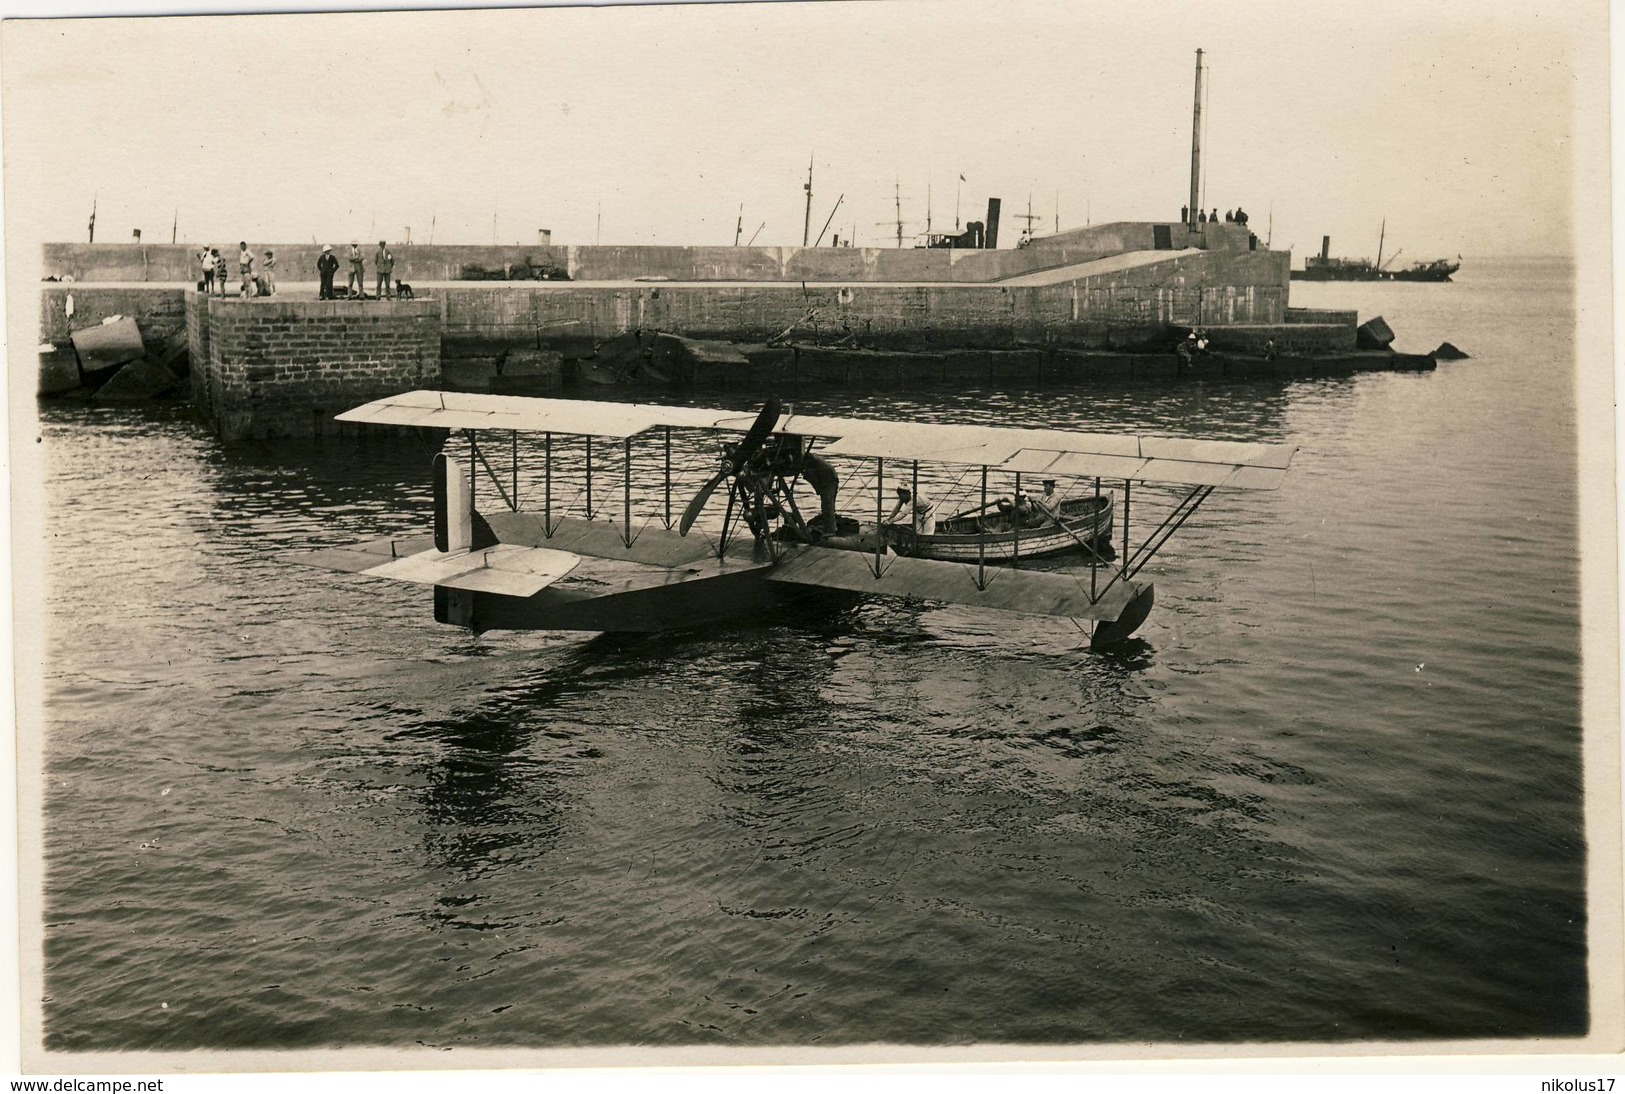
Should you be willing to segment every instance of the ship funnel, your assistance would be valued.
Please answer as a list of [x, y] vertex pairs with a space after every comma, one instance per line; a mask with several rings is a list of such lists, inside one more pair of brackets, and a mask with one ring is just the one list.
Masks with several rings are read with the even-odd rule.
[[998, 240], [998, 230], [1001, 200], [997, 198], [989, 198], [987, 218], [985, 230], [985, 247], [989, 249], [996, 249]]
[[1321, 253], [1321, 257], [1323, 261], [1327, 260], [1329, 257], [1329, 235], [1323, 237]]

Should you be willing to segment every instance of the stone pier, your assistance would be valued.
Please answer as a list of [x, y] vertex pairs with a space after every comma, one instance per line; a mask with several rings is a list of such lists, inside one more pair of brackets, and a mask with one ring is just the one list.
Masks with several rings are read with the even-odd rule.
[[224, 440], [317, 436], [338, 431], [335, 415], [369, 400], [410, 389], [441, 385], [441, 306], [439, 300], [327, 301], [210, 297], [188, 289], [184, 294], [193, 401]]

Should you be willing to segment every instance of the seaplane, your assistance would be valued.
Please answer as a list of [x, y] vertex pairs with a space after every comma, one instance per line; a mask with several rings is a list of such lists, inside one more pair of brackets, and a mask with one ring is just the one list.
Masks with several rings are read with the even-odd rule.
[[[756, 413], [719, 409], [419, 390], [379, 399], [338, 415], [338, 421], [433, 430], [433, 532], [285, 554], [284, 561], [434, 587], [434, 620], [471, 629], [642, 632], [686, 629], [767, 617], [786, 601], [813, 594], [900, 597], [1072, 620], [1096, 649], [1128, 641], [1153, 609], [1154, 585], [1139, 574], [1215, 489], [1272, 490], [1281, 486], [1297, 448], [1267, 443], [803, 415], [770, 398]], [[1139, 543], [1130, 536], [1136, 486], [1164, 492]], [[540, 456], [540, 470], [521, 476], [522, 458]]]

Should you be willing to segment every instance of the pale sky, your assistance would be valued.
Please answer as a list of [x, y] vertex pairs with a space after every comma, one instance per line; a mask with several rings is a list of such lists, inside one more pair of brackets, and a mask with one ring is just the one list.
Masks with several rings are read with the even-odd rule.
[[1388, 249], [1410, 258], [1570, 251], [1572, 111], [1604, 108], [1605, 5], [1360, 3], [1086, 4], [1029, 0], [877, 0], [852, 2], [7, 22], [4, 37], [4, 127], [8, 249], [40, 239], [83, 240], [94, 200], [98, 240], [168, 242], [176, 214], [182, 242], [403, 240], [486, 244], [536, 241], [536, 228], [551, 228], [555, 243], [732, 244], [742, 203], [745, 238], [773, 246], [801, 243], [808, 155], [815, 161], [812, 235], [844, 192], [831, 230], [870, 246], [893, 243], [894, 183], [900, 183], [906, 233], [923, 230], [929, 184], [934, 228], [965, 221], [982, 218], [989, 195], [1004, 199], [1003, 240], [1014, 242], [1030, 196], [1039, 231], [1103, 221], [1177, 218], [1188, 188], [1195, 49], [1207, 55], [1206, 206], [1247, 208], [1256, 231], [1301, 258], [1331, 234], [1334, 254], [1372, 256], [1385, 217]]

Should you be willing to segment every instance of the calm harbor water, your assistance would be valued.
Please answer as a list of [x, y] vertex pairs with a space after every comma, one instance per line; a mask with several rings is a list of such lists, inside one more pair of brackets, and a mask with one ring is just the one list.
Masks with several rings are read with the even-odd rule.
[[[471, 635], [433, 623], [428, 591], [283, 565], [278, 550], [422, 528], [428, 503], [427, 454], [402, 443], [221, 445], [178, 409], [41, 408], [48, 496], [45, 1011], [47, 1046], [65, 1050], [342, 1046], [811, 1045], [1401, 1039], [1580, 1035], [1587, 1022], [1571, 297], [1565, 262], [1470, 261], [1455, 285], [1293, 285], [1294, 303], [1383, 314], [1412, 351], [1449, 339], [1475, 356], [1426, 374], [1378, 374], [1311, 382], [837, 395], [797, 409], [1265, 440], [1302, 446], [1281, 491], [1216, 495], [1150, 568], [1159, 607], [1125, 652], [1094, 655], [1067, 622], [875, 599], [854, 608], [677, 636]], [[709, 395], [702, 404], [748, 406], [746, 394]]]

